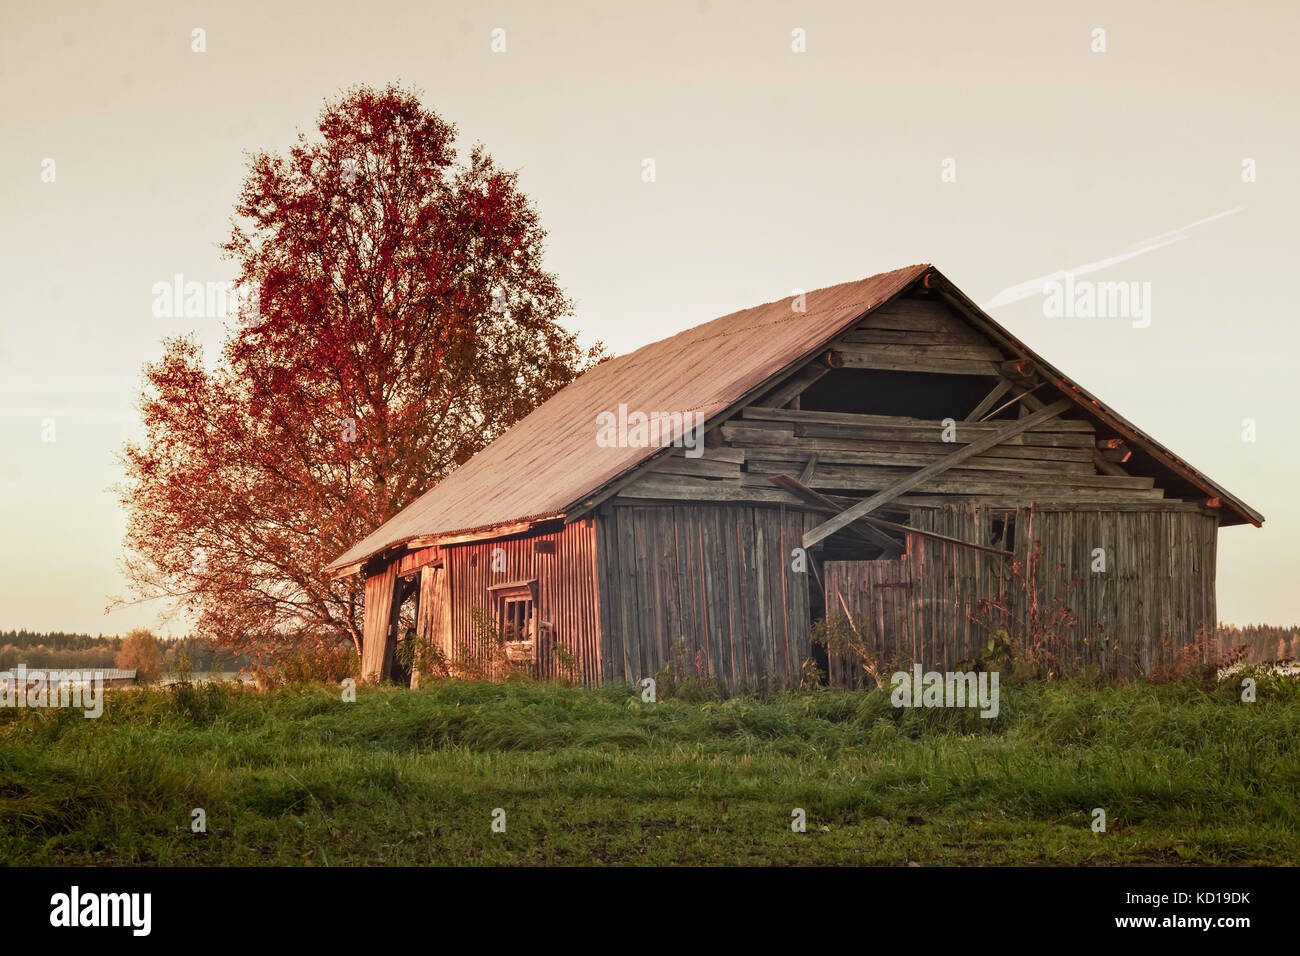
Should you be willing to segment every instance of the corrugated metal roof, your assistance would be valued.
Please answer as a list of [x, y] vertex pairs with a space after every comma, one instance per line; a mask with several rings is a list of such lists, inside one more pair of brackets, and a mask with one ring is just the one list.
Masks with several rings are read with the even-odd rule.
[[793, 297], [733, 313], [600, 364], [560, 391], [460, 468], [334, 561], [332, 569], [352, 565], [410, 539], [472, 530], [560, 514], [660, 449], [596, 446], [596, 414], [617, 411], [619, 403], [643, 412], [701, 412], [709, 419], [840, 333], [860, 316], [893, 297], [925, 273], [928, 265], [916, 265], [805, 294], [806, 312], [793, 311]]
[[809, 357], [866, 314], [897, 295], [928, 272], [1001, 341], [1041, 365], [1053, 382], [1085, 411], [1123, 432], [1131, 430], [1168, 468], [1209, 493], [1217, 493], [1246, 520], [1259, 525], [1261, 515], [1134, 426], [1037, 356], [925, 263], [806, 293], [806, 312], [793, 311], [793, 297], [733, 313], [600, 364], [552, 397], [459, 469], [334, 561], [331, 570], [354, 566], [383, 551], [414, 539], [455, 535], [560, 516], [660, 450], [656, 447], [598, 447], [596, 415], [622, 405], [644, 412], [702, 412], [707, 420], [732, 406], [776, 376]]

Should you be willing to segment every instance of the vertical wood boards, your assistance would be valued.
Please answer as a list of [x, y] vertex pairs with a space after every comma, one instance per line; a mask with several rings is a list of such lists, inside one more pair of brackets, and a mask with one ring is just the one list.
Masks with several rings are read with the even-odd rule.
[[[991, 554], [909, 534], [907, 553], [899, 560], [826, 563], [827, 611], [842, 615], [837, 592], [873, 625], [868, 643], [887, 662], [902, 657], [910, 634], [914, 646], [910, 657], [929, 669], [950, 670], [959, 661], [979, 654], [990, 631], [1002, 628], [1025, 642], [1036, 636], [1065, 664], [1090, 666], [1108, 677], [1143, 675], [1174, 662], [1181, 650], [1215, 627], [1214, 562], [1218, 522], [1216, 515], [1190, 510], [1116, 511], [1028, 506], [1013, 510], [970, 504], [915, 510], [912, 522], [917, 528], [983, 544], [992, 541], [992, 521], [1006, 515], [1015, 520], [1016, 569], [1026, 584], [1018, 584], [1010, 562]], [[860, 680], [843, 661], [832, 661], [832, 681], [840, 686], [858, 686]], [[911, 600], [900, 606], [885, 583], [905, 582]], [[1077, 619], [1073, 625], [1050, 626], [1055, 610], [1064, 610]], [[982, 598], [1006, 609], [1006, 614], [978, 608]], [[1043, 549], [1037, 563], [1027, 560], [1035, 547]]]
[[589, 684], [600, 683], [603, 667], [600, 655], [601, 607], [597, 584], [597, 533], [594, 521], [577, 521], [558, 531], [510, 539], [445, 546], [447, 610], [446, 614], [447, 642], [453, 661], [460, 656], [485, 669], [494, 656], [484, 624], [492, 622], [494, 607], [492, 586], [535, 580], [536, 594], [533, 611], [537, 629], [534, 675], [546, 679], [571, 677]]
[[598, 512], [602, 598], [605, 606], [618, 605], [622, 613], [605, 615], [608, 629], [602, 632], [606, 661], [614, 662], [617, 647], [638, 648], [638, 654], [627, 653], [606, 668], [605, 679], [636, 681], [655, 674], [671, 661], [676, 667], [717, 679], [729, 689], [790, 686], [798, 682], [804, 660], [811, 654], [807, 573], [792, 570], [790, 553], [810, 522], [802, 511], [794, 508], [680, 503], [660, 506], [616, 503]]
[[[574, 677], [590, 684], [652, 676], [682, 649], [681, 665], [697, 666], [732, 690], [796, 684], [811, 653], [809, 575], [792, 570], [792, 552], [822, 517], [794, 506], [699, 503], [647, 504], [618, 502], [555, 533], [444, 547], [442, 565], [421, 568], [418, 631], [452, 657], [489, 658], [473, 609], [491, 618], [491, 585], [536, 580], [536, 618], [543, 623], [534, 670], [539, 677], [567, 676], [570, 659]], [[1056, 600], [1078, 620], [1052, 637], [1061, 655], [1112, 676], [1146, 673], [1172, 662], [1179, 650], [1215, 625], [1214, 583], [1218, 517], [1206, 511], [1046, 504], [1016, 507], [965, 502], [912, 509], [911, 526], [971, 542], [994, 544], [993, 521], [1014, 520], [1014, 549], [1039, 596], [1038, 616]], [[919, 660], [928, 668], [948, 669], [980, 651], [992, 624], [1013, 630], [1034, 613], [1003, 558], [950, 543], [908, 534], [908, 550], [901, 559], [826, 563], [825, 600], [830, 614], [842, 615], [838, 595], [863, 616], [869, 641], [886, 662]], [[396, 566], [367, 578], [362, 673], [371, 681], [391, 668]], [[831, 678], [839, 686], [859, 686], [864, 680], [857, 663], [831, 655]], [[981, 598], [998, 599], [1009, 615], [974, 621]], [[1035, 545], [1043, 549], [1036, 569], [1023, 564]], [[1093, 571], [1095, 548], [1105, 552], [1105, 571]]]

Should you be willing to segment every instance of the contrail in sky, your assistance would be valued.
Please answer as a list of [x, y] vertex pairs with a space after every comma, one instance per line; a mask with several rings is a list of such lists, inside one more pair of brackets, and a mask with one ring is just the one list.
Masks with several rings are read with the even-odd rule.
[[1121, 254], [1079, 266], [1069, 270], [1062, 270], [1005, 288], [990, 300], [979, 307], [985, 310], [1008, 304], [1044, 292], [1046, 282], [1064, 279], [1067, 275], [1076, 276], [1093, 272], [1183, 240], [1199, 227], [1239, 212], [1247, 207], [1238, 206], [1199, 220], [1178, 229], [1145, 239], [1131, 245]]

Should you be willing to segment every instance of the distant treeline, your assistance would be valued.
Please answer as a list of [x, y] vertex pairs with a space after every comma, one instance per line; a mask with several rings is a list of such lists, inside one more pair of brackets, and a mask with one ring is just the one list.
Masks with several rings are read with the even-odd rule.
[[1216, 632], [1221, 650], [1226, 651], [1244, 644], [1249, 646], [1248, 660], [1257, 661], [1300, 659], [1300, 625], [1285, 627], [1266, 625], [1249, 625], [1243, 626], [1221, 625]]
[[[9, 670], [20, 663], [32, 668], [63, 669], [110, 669], [116, 666], [117, 655], [121, 651], [123, 638], [115, 635], [72, 634], [61, 632], [33, 632], [19, 630], [0, 632], [0, 670]], [[246, 659], [212, 647], [207, 638], [191, 638], [161, 639], [164, 671], [173, 672], [181, 668], [185, 661], [192, 671], [236, 671], [248, 663]]]
[[[34, 632], [19, 630], [0, 632], [0, 671], [9, 670], [21, 663], [33, 668], [68, 669], [106, 669], [115, 667], [117, 656], [122, 647], [122, 637], [58, 632]], [[1219, 646], [1223, 653], [1241, 645], [1249, 646], [1248, 658], [1253, 661], [1300, 659], [1300, 625], [1285, 627], [1266, 625], [1221, 625], [1215, 632]], [[192, 637], [180, 639], [161, 639], [164, 672], [173, 672], [181, 669], [185, 660], [192, 671], [234, 671], [249, 665], [249, 659], [212, 647], [208, 639]]]

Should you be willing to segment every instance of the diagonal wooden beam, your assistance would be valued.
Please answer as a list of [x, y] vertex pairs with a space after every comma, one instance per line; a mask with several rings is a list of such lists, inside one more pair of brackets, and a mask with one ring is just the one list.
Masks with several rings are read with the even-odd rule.
[[934, 463], [916, 471], [887, 488], [847, 509], [831, 519], [805, 533], [803, 543], [805, 548], [811, 547], [863, 516], [914, 488], [929, 479], [1059, 414], [1075, 404], [1069, 399], [1062, 399], [1026, 417], [1010, 423], [1006, 427], [976, 440]]
[[1014, 383], [1003, 377], [999, 377], [992, 389], [970, 414], [966, 415], [965, 422], [978, 422], [1008, 390], [1014, 387]]
[[[841, 509], [835, 502], [789, 475], [768, 475], [769, 480], [775, 485], [828, 508], [833, 515]], [[905, 546], [879, 529], [867, 519], [853, 523], [852, 529], [881, 547], [888, 553], [897, 555], [905, 551]]]

